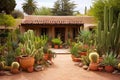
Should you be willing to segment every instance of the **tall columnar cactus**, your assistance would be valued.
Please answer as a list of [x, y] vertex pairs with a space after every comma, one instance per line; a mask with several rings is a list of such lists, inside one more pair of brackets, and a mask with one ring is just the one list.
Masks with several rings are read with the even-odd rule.
[[100, 23], [99, 21], [97, 33], [97, 37], [96, 41], [97, 47], [98, 52], [103, 54], [107, 52], [111, 52], [111, 51], [117, 54], [118, 55], [119, 54], [120, 46], [120, 36], [119, 32], [120, 28], [120, 14], [118, 17], [118, 21], [117, 22], [113, 22], [113, 12], [112, 8], [108, 9], [106, 6], [104, 9], [104, 22], [103, 20], [104, 24], [103, 26], [101, 21]]

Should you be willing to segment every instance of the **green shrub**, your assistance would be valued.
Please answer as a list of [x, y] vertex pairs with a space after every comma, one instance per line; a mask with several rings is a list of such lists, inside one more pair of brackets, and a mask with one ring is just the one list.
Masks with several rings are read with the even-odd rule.
[[62, 44], [62, 41], [58, 38], [54, 38], [53, 40], [52, 38], [52, 43], [58, 45]]
[[1, 14], [0, 15], [0, 25], [3, 26], [13, 26], [15, 22], [15, 20], [11, 15]]

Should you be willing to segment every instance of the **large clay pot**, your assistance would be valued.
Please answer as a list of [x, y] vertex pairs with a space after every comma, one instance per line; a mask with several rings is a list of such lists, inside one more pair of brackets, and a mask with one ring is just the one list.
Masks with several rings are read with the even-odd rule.
[[98, 70], [98, 63], [90, 63], [89, 65], [89, 69], [94, 71]]
[[47, 53], [46, 54], [45, 53], [43, 57], [44, 59], [45, 60], [50, 60], [51, 61], [52, 59], [52, 55]]
[[16, 74], [20, 72], [19, 69], [15, 68], [16, 69], [11, 69], [11, 73]]
[[113, 72], [114, 71], [114, 67], [112, 66], [105, 66], [105, 71], [108, 72]]
[[43, 60], [48, 60], [49, 56], [48, 52], [47, 54], [46, 52], [43, 57], [45, 59]]
[[20, 63], [21, 68], [25, 70], [26, 70], [34, 65], [35, 60], [34, 57], [30, 57], [24, 56], [22, 57], [21, 57], [19, 61]]
[[81, 59], [76, 57], [73, 55], [71, 55], [73, 61], [76, 62], [80, 62], [81, 60]]
[[58, 45], [54, 45], [54, 48], [57, 49], [60, 47]]
[[80, 54], [79, 52], [80, 56], [86, 56], [87, 54], [87, 52], [80, 52]]

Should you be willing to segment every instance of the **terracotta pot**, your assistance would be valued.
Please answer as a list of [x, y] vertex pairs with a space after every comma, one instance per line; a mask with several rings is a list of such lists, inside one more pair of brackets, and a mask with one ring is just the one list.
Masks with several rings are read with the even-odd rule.
[[58, 45], [54, 45], [54, 48], [57, 49], [58, 49], [59, 46]]
[[45, 53], [43, 57], [45, 59], [43, 60], [48, 60], [49, 55], [47, 54], [49, 53]]
[[81, 60], [81, 59], [76, 57], [73, 55], [71, 55], [73, 61], [76, 62], [80, 62]]
[[80, 52], [80, 56], [86, 56], [87, 54], [87, 52]]
[[89, 65], [89, 69], [94, 71], [98, 70], [98, 64], [96, 63], [90, 63]]
[[50, 60], [51, 61], [52, 59], [52, 55], [47, 53], [46, 54], [45, 53], [43, 57], [44, 59], [45, 60]]
[[34, 57], [21, 57], [20, 60], [20, 65], [22, 69], [27, 70], [27, 68], [32, 67], [34, 65], [35, 61]]
[[64, 47], [62, 45], [58, 46], [60, 47], [60, 49]]
[[11, 73], [16, 74], [20, 72], [19, 69], [15, 68], [16, 69], [11, 69]]
[[112, 66], [105, 66], [105, 71], [108, 72], [113, 72], [114, 71], [114, 67]]
[[33, 72], [34, 69], [32, 65], [31, 67], [28, 67], [27, 70], [29, 72]]
[[103, 71], [105, 69], [102, 67], [98, 67], [99, 72], [100, 71]]

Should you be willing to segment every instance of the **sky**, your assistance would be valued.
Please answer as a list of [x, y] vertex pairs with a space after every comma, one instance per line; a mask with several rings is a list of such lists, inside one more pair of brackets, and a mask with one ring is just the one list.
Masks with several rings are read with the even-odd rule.
[[[80, 13], [84, 14], [85, 7], [86, 5], [87, 9], [91, 8], [89, 7], [92, 6], [92, 0], [70, 0], [73, 1], [76, 5], [75, 11], [79, 11]], [[38, 3], [36, 3], [38, 8], [39, 8], [43, 6], [53, 8], [54, 4], [54, 2], [58, 1], [56, 0], [34, 0]], [[23, 4], [25, 0], [16, 0], [16, 2], [17, 4], [15, 9], [19, 9], [19, 10], [23, 11], [22, 8], [22, 4]]]

